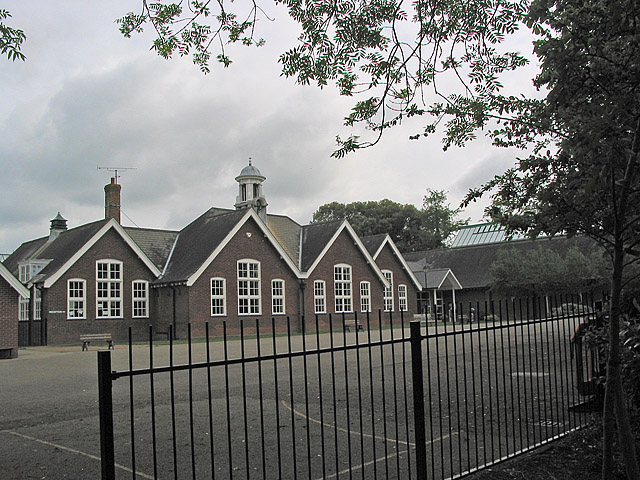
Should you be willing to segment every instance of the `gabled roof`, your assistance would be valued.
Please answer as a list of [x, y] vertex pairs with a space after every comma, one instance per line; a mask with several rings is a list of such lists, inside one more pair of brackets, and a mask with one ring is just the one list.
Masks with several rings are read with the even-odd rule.
[[[300, 251], [300, 237], [302, 228], [299, 224], [289, 217], [284, 215], [271, 214], [267, 214], [267, 226], [290, 258], [296, 265], [299, 269]], [[212, 215], [220, 215], [235, 212], [239, 210], [216, 207], [212, 207], [210, 211]]]
[[18, 294], [24, 298], [30, 298], [30, 292], [1, 262], [0, 264], [0, 275]]
[[376, 235], [366, 236], [361, 238], [363, 244], [367, 250], [375, 259], [377, 255], [384, 245], [387, 234], [378, 234]]
[[270, 230], [252, 208], [243, 210], [221, 213], [215, 209], [210, 209], [186, 227], [179, 233], [164, 274], [153, 283], [159, 285], [181, 283], [191, 286], [224, 248], [243, 225], [248, 221], [253, 220], [296, 275], [300, 276], [297, 267]]
[[19, 275], [19, 263], [28, 259], [35, 258], [36, 253], [46, 244], [48, 237], [41, 237], [21, 244], [18, 248], [3, 261], [4, 266], [16, 277]]
[[451, 270], [447, 268], [442, 268], [440, 269], [434, 269], [426, 271], [426, 279], [423, 273], [420, 283], [424, 288], [437, 290], [442, 289], [449, 290], [451, 289], [458, 290], [463, 288]]
[[303, 228], [296, 222], [289, 217], [280, 215], [267, 214], [267, 225], [284, 250], [295, 264], [299, 267], [300, 249], [300, 236]]
[[303, 272], [310, 270], [317, 261], [325, 249], [328, 249], [328, 245], [337, 239], [337, 233], [341, 228], [344, 222], [342, 219], [333, 221], [306, 225], [302, 227], [301, 240], [300, 270]]
[[128, 234], [114, 219], [107, 219], [87, 224], [62, 232], [53, 240], [49, 242], [47, 237], [28, 242], [17, 249], [7, 260], [8, 266], [17, 273], [19, 263], [38, 260], [49, 260], [48, 264], [43, 268], [33, 280], [37, 282], [44, 282], [45, 289], [50, 287], [80, 258], [101, 238], [111, 229], [115, 230], [145, 264], [156, 276], [160, 274], [160, 271]]
[[44, 237], [22, 244], [7, 260], [5, 264], [16, 276], [18, 273], [18, 267], [20, 263], [36, 260], [50, 260], [47, 266], [42, 269], [38, 275], [39, 279], [43, 279], [59, 270], [78, 250], [82, 246], [86, 244], [97, 232], [107, 224], [108, 220], [102, 220], [90, 223], [62, 232], [53, 241], [49, 241], [49, 237]]
[[380, 234], [366, 237], [361, 239], [364, 246], [372, 256], [374, 260], [376, 260], [386, 244], [392, 249], [395, 256], [401, 264], [412, 280], [417, 289], [421, 289], [422, 285], [415, 275], [403, 256], [391, 238], [388, 234]]
[[309, 267], [302, 269], [304, 278], [308, 278], [315, 268], [337, 239], [342, 232], [346, 231], [351, 237], [355, 244], [381, 280], [384, 285], [388, 287], [388, 283], [377, 264], [347, 220], [340, 220], [330, 222], [308, 225], [303, 227], [302, 242], [302, 253], [301, 264]]
[[132, 240], [136, 243], [154, 265], [161, 271], [165, 266], [176, 239], [178, 235], [177, 231], [150, 229], [133, 227], [123, 227]]

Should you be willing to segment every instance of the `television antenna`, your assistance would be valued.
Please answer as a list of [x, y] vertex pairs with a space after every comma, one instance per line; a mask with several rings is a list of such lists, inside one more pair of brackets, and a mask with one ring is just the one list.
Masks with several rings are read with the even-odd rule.
[[101, 166], [97, 166], [97, 170], [106, 170], [110, 172], [114, 172], [114, 177], [116, 185], [118, 182], [119, 175], [118, 174], [119, 171], [136, 170], [138, 169], [135, 167], [117, 167]]

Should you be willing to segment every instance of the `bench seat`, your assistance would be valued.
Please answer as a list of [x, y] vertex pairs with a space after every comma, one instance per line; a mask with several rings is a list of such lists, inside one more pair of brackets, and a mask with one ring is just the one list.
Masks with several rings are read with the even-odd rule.
[[364, 331], [362, 323], [358, 322], [354, 320], [345, 320], [344, 323], [344, 330], [350, 332], [352, 328], [355, 328], [357, 332], [358, 331]]
[[113, 341], [111, 333], [105, 333], [101, 334], [89, 334], [81, 335], [80, 340], [82, 343], [82, 351], [88, 350], [89, 345], [93, 342], [106, 342], [110, 350], [114, 349]]

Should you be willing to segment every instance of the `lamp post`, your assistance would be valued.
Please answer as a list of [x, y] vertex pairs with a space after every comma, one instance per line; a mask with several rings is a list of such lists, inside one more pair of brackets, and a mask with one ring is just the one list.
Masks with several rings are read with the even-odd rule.
[[427, 311], [428, 299], [427, 278], [427, 268], [426, 259], [423, 268], [424, 280], [423, 299], [424, 307], [425, 321], [427, 321]]

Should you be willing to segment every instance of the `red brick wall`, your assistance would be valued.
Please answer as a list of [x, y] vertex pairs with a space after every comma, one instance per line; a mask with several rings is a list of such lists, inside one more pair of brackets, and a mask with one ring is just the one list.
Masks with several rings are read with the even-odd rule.
[[[344, 230], [339, 236], [313, 271], [307, 281], [307, 287], [305, 291], [305, 309], [308, 317], [307, 325], [312, 325], [314, 314], [314, 280], [326, 280], [326, 304], [328, 312], [335, 312], [334, 281], [334, 266], [342, 263], [350, 265], [352, 270], [352, 296], [353, 308], [358, 314], [358, 319], [363, 319], [365, 315], [360, 313], [360, 281], [370, 281], [371, 306], [373, 317], [373, 323], [377, 325], [377, 310], [383, 308], [383, 284], [372, 266], [368, 264], [365, 257], [348, 232]], [[339, 320], [334, 320], [334, 329], [340, 324], [342, 315], [338, 314]], [[328, 328], [327, 319], [323, 317], [323, 322], [320, 328]], [[355, 314], [346, 314], [345, 318], [350, 319], [354, 318]]]
[[[48, 344], [78, 343], [80, 335], [86, 333], [111, 333], [118, 342], [126, 341], [128, 334], [128, 327], [132, 325], [135, 338], [144, 338], [150, 322], [149, 318], [132, 319], [132, 281], [137, 280], [152, 281], [155, 277], [115, 230], [111, 229], [61, 277], [48, 289], [43, 294], [43, 317], [48, 318]], [[96, 319], [96, 261], [108, 259], [122, 261], [122, 319]], [[86, 280], [86, 319], [67, 319], [67, 280], [77, 278]]]
[[407, 307], [409, 316], [417, 312], [417, 292], [416, 287], [408, 272], [404, 268], [399, 258], [394, 253], [393, 249], [386, 243], [382, 250], [376, 259], [377, 264], [381, 270], [390, 270], [393, 274], [394, 312], [400, 312], [399, 305], [398, 285], [403, 284], [407, 286]]
[[[244, 320], [247, 333], [254, 331], [256, 315], [239, 316], [237, 306], [237, 261], [241, 259], [252, 259], [260, 262], [261, 282], [261, 323], [266, 323], [264, 332], [271, 328], [272, 308], [271, 283], [272, 279], [282, 279], [285, 283], [285, 315], [275, 315], [279, 330], [286, 328], [286, 316], [293, 318], [299, 316], [299, 282], [294, 273], [253, 220], [249, 219], [201, 275], [192, 287], [188, 288], [188, 313], [182, 305], [177, 315], [181, 319], [187, 316], [192, 325], [192, 335], [197, 336], [205, 336], [205, 322], [209, 321], [211, 336], [221, 336], [223, 331], [223, 321], [227, 321], [228, 333], [237, 334], [239, 330], [240, 319]], [[215, 277], [226, 278], [226, 316], [211, 316], [210, 280]]]
[[10, 353], [5, 355], [11, 357], [17, 356], [18, 350], [18, 302], [19, 296], [16, 291], [4, 278], [0, 277], [0, 347], [12, 349]]

